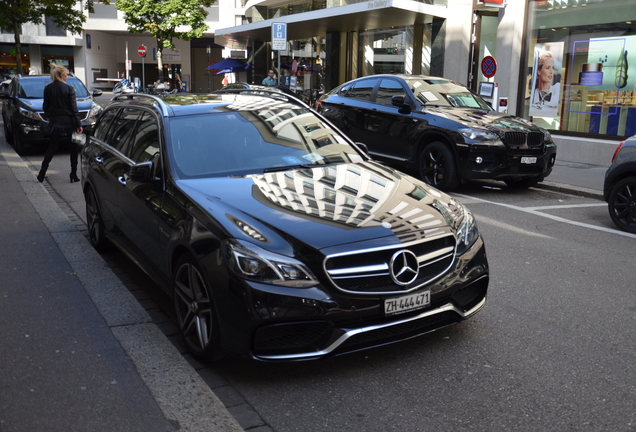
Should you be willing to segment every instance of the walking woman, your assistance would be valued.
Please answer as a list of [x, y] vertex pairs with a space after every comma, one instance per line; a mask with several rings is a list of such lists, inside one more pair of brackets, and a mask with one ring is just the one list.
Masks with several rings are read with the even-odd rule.
[[77, 175], [78, 153], [76, 144], [71, 141], [72, 132], [82, 133], [82, 128], [76, 101], [75, 89], [67, 83], [68, 71], [65, 67], [58, 65], [51, 65], [51, 71], [52, 82], [46, 85], [44, 92], [44, 101], [43, 106], [44, 112], [50, 123], [50, 140], [41, 169], [37, 177], [39, 182], [43, 182], [50, 162], [61, 144], [67, 144], [70, 148], [70, 156], [71, 168], [70, 179], [71, 183], [79, 181]]

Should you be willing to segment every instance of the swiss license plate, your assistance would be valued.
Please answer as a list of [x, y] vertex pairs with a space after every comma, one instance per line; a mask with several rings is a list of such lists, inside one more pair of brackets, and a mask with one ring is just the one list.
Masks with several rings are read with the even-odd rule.
[[418, 293], [390, 299], [385, 299], [384, 303], [385, 315], [387, 316], [399, 314], [423, 308], [430, 304], [430, 290]]
[[533, 164], [537, 162], [537, 157], [521, 157], [521, 163], [524, 164]]

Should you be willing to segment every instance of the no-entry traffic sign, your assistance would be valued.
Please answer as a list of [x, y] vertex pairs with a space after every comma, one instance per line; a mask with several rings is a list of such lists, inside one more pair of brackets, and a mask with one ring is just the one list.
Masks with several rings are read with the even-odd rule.
[[497, 69], [496, 61], [495, 61], [494, 57], [490, 56], [485, 56], [487, 57], [484, 57], [481, 63], [481, 70], [483, 75], [487, 78], [491, 78], [495, 76]]
[[140, 45], [138, 49], [138, 53], [141, 57], [145, 57], [147, 52], [146, 47], [144, 45]]

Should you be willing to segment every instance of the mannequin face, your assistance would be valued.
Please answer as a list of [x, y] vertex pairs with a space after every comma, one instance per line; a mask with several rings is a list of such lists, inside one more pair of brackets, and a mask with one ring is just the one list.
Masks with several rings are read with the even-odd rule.
[[546, 58], [544, 63], [539, 73], [539, 79], [542, 90], [543, 89], [549, 88], [552, 83], [553, 79], [554, 71], [554, 58]]

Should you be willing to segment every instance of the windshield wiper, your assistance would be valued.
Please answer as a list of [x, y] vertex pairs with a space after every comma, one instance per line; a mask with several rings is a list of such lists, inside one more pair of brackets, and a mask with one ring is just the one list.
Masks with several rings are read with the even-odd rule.
[[276, 172], [290, 170], [301, 168], [312, 168], [317, 165], [315, 164], [299, 164], [295, 165], [290, 165], [280, 166], [267, 168], [262, 172], [267, 173]]

